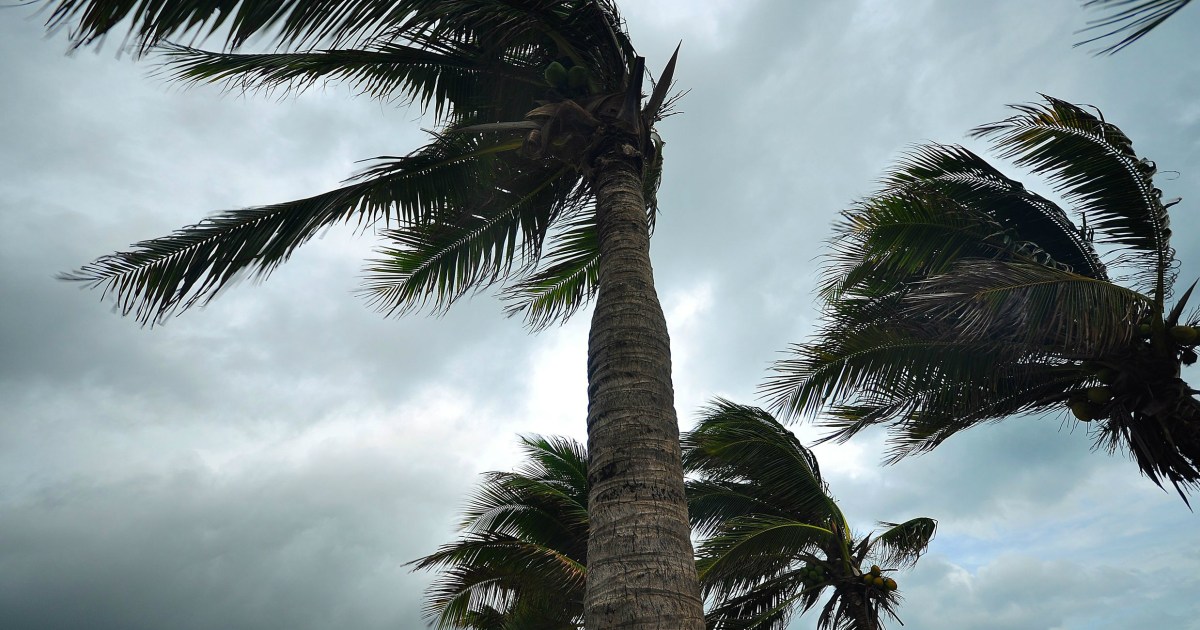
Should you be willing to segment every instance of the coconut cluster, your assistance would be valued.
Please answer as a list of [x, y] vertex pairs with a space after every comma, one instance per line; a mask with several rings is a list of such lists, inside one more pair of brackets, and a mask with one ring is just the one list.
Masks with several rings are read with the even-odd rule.
[[[1113, 386], [1120, 380], [1130, 378], [1132, 374], [1123, 374], [1123, 369], [1130, 370], [1130, 365], [1123, 365], [1119, 362], [1086, 361], [1080, 366], [1085, 370], [1090, 371], [1099, 385], [1071, 392], [1067, 400], [1067, 405], [1074, 417], [1081, 421], [1088, 422], [1108, 417], [1114, 396]], [[1200, 326], [1175, 325], [1166, 328], [1166, 337], [1174, 345], [1180, 364], [1190, 365], [1197, 362], [1197, 354], [1195, 348], [1200, 342]], [[1137, 326], [1137, 335], [1148, 344], [1155, 332], [1151, 323], [1143, 322]]]
[[544, 78], [547, 84], [562, 94], [570, 97], [587, 96], [590, 92], [589, 83], [590, 77], [586, 68], [579, 65], [573, 65], [569, 68], [557, 60], [549, 64], [544, 72]]
[[875, 589], [885, 591], [893, 591], [897, 590], [898, 586], [897, 582], [892, 578], [882, 576], [882, 569], [877, 565], [872, 565], [869, 571], [863, 573], [863, 581], [868, 589]]
[[825, 568], [814, 564], [809, 564], [799, 572], [804, 587], [809, 588], [827, 583], [831, 577]]

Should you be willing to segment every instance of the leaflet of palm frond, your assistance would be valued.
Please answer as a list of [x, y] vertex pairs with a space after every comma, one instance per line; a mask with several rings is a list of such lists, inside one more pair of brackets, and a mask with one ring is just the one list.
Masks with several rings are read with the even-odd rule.
[[932, 188], [960, 204], [985, 214], [1004, 230], [1004, 235], [1012, 240], [1035, 243], [1055, 261], [1067, 265], [1077, 273], [1100, 279], [1106, 279], [1106, 273], [1093, 246], [1087, 237], [1058, 206], [1025, 188], [1021, 183], [1006, 177], [980, 157], [961, 146], [932, 144], [916, 148], [884, 180], [885, 184], [903, 190], [911, 190], [919, 194]]
[[579, 219], [567, 224], [550, 239], [554, 246], [540, 260], [537, 269], [503, 291], [502, 298], [507, 302], [505, 313], [510, 316], [523, 313], [527, 325], [534, 330], [543, 329], [556, 322], [564, 321], [587, 304], [594, 295], [597, 285], [599, 252], [594, 220], [589, 210]]
[[1097, 30], [1106, 30], [1100, 34], [1079, 42], [1074, 45], [1078, 47], [1123, 33], [1128, 33], [1122, 39], [1096, 52], [1096, 54], [1114, 54], [1143, 37], [1188, 4], [1192, 0], [1088, 0], [1083, 7], [1117, 7], [1106, 17], [1091, 21], [1082, 32]]
[[382, 157], [339, 189], [304, 199], [272, 205], [223, 212], [165, 237], [135, 243], [132, 250], [103, 256], [76, 271], [60, 275], [61, 279], [81, 282], [90, 288], [103, 287], [103, 296], [113, 295], [122, 314], [133, 314], [144, 323], [155, 323], [178, 311], [211, 300], [241, 272], [252, 272], [258, 280], [267, 277], [299, 247], [325, 228], [340, 223], [356, 222], [361, 230], [380, 222], [416, 222], [435, 205], [456, 205], [469, 194], [470, 184], [487, 184], [496, 155], [519, 148], [519, 140], [493, 140], [490, 144], [467, 138], [435, 137], [431, 143], [404, 157]]
[[[457, 119], [492, 119], [520, 118], [517, 107], [543, 95], [545, 90], [533, 69], [522, 65], [481, 60], [481, 52], [467, 46], [442, 52], [405, 45], [385, 43], [366, 50], [349, 49], [282, 53], [245, 54], [211, 52], [173, 44], [160, 46], [163, 62], [159, 73], [167, 79], [193, 83], [217, 83], [242, 91], [303, 90], [319, 82], [341, 81], [353, 89], [379, 99], [414, 103], [425, 109], [432, 105], [437, 118], [440, 122], [448, 111], [454, 111]], [[522, 82], [528, 86], [524, 95], [513, 93], [514, 87]], [[502, 85], [508, 98], [496, 98]]]
[[760, 496], [776, 506], [777, 510], [793, 518], [823, 522], [831, 520], [844, 521], [821, 477], [817, 461], [810, 451], [802, 446], [794, 435], [763, 410], [717, 398], [702, 411], [701, 420], [695, 428], [682, 437], [685, 471], [699, 473], [709, 482], [751, 483], [755, 485]]
[[751, 515], [728, 520], [721, 531], [701, 542], [697, 550], [697, 569], [704, 592], [719, 599], [742, 594], [764, 580], [776, 577], [787, 571], [799, 554], [819, 554], [825, 547], [838, 544], [836, 534], [829, 529], [788, 518], [769, 517], [764, 515]]
[[882, 566], [901, 568], [906, 568], [914, 566], [919, 557], [926, 551], [936, 533], [937, 521], [931, 518], [919, 517], [900, 523], [881, 522], [880, 525], [888, 529], [875, 537], [871, 545], [871, 554]]
[[580, 185], [578, 176], [566, 166], [539, 166], [534, 168], [500, 173], [492, 185], [479, 187], [463, 204], [444, 208], [425, 223], [401, 226], [384, 232], [383, 237], [395, 244], [378, 251], [381, 256], [370, 263], [363, 291], [372, 305], [389, 315], [401, 314], [429, 305], [434, 312], [443, 312], [466, 293], [482, 290], [515, 274], [520, 276], [538, 262], [549, 225], [559, 216], [585, 206], [590, 200]]
[[[992, 140], [1004, 158], [1015, 158], [1015, 162], [1049, 178], [1059, 193], [1087, 218], [1088, 226], [1099, 234], [1102, 242], [1113, 243], [1137, 253], [1142, 264], [1134, 272], [1139, 292], [1150, 294], [1162, 285], [1160, 276], [1172, 266], [1172, 255], [1169, 243], [1169, 217], [1161, 200], [1161, 191], [1154, 187], [1151, 166], [1137, 157], [1127, 136], [1118, 128], [1072, 104], [1044, 95], [1047, 104], [1012, 105], [1019, 114], [999, 122], [974, 128], [970, 136]], [[1161, 287], [1166, 299], [1170, 289], [1168, 285]]]
[[940, 323], [955, 339], [1005, 342], [1050, 347], [1077, 354], [1098, 357], [1129, 344], [1135, 333], [1138, 319], [1154, 307], [1151, 299], [1116, 284], [1071, 272], [1035, 264], [994, 260], [960, 260], [946, 272], [922, 280], [905, 298], [904, 315], [925, 317]]
[[803, 575], [799, 569], [760, 582], [743, 594], [723, 599], [709, 608], [705, 616], [707, 630], [784, 630], [798, 608], [802, 613], [812, 608], [820, 599], [822, 588], [805, 588]]

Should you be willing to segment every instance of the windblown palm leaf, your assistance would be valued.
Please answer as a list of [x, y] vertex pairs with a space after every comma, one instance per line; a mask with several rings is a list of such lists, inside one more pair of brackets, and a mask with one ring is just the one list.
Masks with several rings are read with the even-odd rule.
[[1076, 44], [1076, 47], [1112, 37], [1125, 37], [1099, 51], [1098, 54], [1113, 54], [1138, 40], [1160, 25], [1188, 4], [1192, 0], [1086, 0], [1084, 7], [1111, 10], [1107, 16], [1091, 21], [1085, 31], [1101, 30], [1106, 31]]
[[962, 147], [931, 145], [918, 148], [884, 179], [884, 188], [842, 215], [821, 290], [824, 308], [822, 328], [811, 342], [792, 347], [793, 356], [776, 363], [776, 375], [763, 386], [775, 409], [790, 415], [823, 415], [821, 422], [834, 430], [826, 439], [845, 440], [871, 425], [889, 425], [892, 433], [890, 461], [934, 448], [957, 431], [1017, 414], [1068, 410], [1091, 425], [1098, 446], [1129, 449], [1142, 471], [1158, 484], [1169, 480], [1181, 494], [1200, 483], [1200, 407], [1191, 388], [1179, 378], [1181, 365], [1195, 361], [1197, 315], [1183, 316], [1190, 290], [1168, 311], [1177, 266], [1170, 243], [1169, 206], [1153, 183], [1155, 164], [1136, 155], [1121, 129], [1075, 105], [1046, 96], [1046, 105], [1016, 105], [1017, 116], [973, 130], [972, 136], [991, 139], [1003, 155], [1048, 178], [1067, 202], [1078, 224], [1062, 208], [1003, 175]]
[[489, 473], [467, 507], [461, 527], [466, 531], [458, 541], [443, 546], [434, 553], [411, 563], [418, 569], [441, 571], [427, 592], [426, 614], [438, 628], [467, 628], [479, 630], [515, 630], [519, 629], [562, 630], [582, 627], [588, 528], [587, 505], [587, 456], [582, 446], [568, 439], [534, 437], [521, 440], [527, 461], [515, 473]]
[[[766, 411], [717, 398], [704, 412], [698, 426], [683, 438], [685, 467], [698, 477], [688, 484], [691, 519], [697, 532], [703, 536], [698, 549], [698, 566], [704, 591], [709, 598], [708, 627], [713, 630], [784, 629], [795, 610], [806, 613], [830, 593], [817, 625], [822, 629], [878, 630], [884, 617], [896, 618], [895, 607], [899, 602], [895, 582], [881, 573], [912, 566], [927, 548], [934, 535], [937, 522], [920, 517], [901, 524], [883, 523], [886, 530], [878, 535], [856, 536], [829, 493], [814, 455]], [[871, 567], [872, 562], [893, 568]]]

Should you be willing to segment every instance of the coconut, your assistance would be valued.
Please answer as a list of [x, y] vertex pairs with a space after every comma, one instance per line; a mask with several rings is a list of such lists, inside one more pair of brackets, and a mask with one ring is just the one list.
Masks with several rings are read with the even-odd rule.
[[1138, 325], [1138, 333], [1141, 337], [1145, 338], [1149, 338], [1152, 334], [1153, 329], [1150, 323], [1143, 323]]
[[1070, 408], [1073, 415], [1079, 420], [1086, 422], [1096, 419], [1099, 411], [1094, 403], [1087, 401], [1076, 401], [1069, 404]]
[[1189, 326], [1184, 326], [1178, 325], [1170, 328], [1169, 333], [1173, 340], [1182, 345], [1195, 345], [1200, 335], [1196, 328]]
[[872, 565], [870, 569], [870, 574], [875, 577], [879, 577], [881, 574], [881, 568], [877, 565]]
[[568, 79], [568, 72], [561, 62], [555, 61], [548, 65], [544, 72], [544, 78], [549, 86], [560, 89], [565, 86]]
[[1091, 387], [1086, 390], [1087, 399], [1091, 402], [1098, 404], [1105, 404], [1112, 400], [1113, 396], [1112, 391], [1106, 387]]
[[572, 67], [568, 70], [567, 77], [567, 84], [570, 89], [574, 91], [585, 91], [588, 86], [588, 72], [586, 68], [582, 66], [577, 65]]
[[1098, 381], [1106, 385], [1111, 385], [1117, 380], [1118, 373], [1115, 369], [1105, 367], [1107, 368], [1102, 368], [1096, 371], [1095, 376]]

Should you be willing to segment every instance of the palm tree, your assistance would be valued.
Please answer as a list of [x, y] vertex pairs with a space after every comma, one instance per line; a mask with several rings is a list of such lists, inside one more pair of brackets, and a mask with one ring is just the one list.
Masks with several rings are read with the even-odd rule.
[[587, 500], [588, 496], [587, 455], [583, 446], [569, 439], [532, 436], [521, 439], [526, 461], [515, 473], [490, 472], [470, 501], [460, 527], [466, 531], [458, 541], [442, 546], [435, 553], [410, 563], [421, 569], [442, 571], [427, 592], [426, 614], [438, 628], [465, 628], [477, 630], [533, 629], [558, 630], [582, 628], [588, 533]]
[[1149, 33], [1188, 4], [1192, 0], [1087, 0], [1083, 3], [1086, 8], [1110, 9], [1110, 13], [1104, 17], [1091, 21], [1085, 31], [1101, 29], [1107, 31], [1075, 44], [1080, 46], [1111, 37], [1125, 34], [1123, 38], [1101, 50], [1096, 54], [1114, 54]]
[[692, 524], [700, 535], [698, 567], [705, 593], [713, 600], [707, 616], [710, 630], [785, 629], [795, 608], [805, 613], [829, 593], [817, 623], [820, 630], [878, 630], [887, 616], [898, 621], [895, 609], [900, 600], [895, 579], [883, 575], [914, 565], [935, 535], [936, 520], [918, 517], [899, 524], [883, 523], [885, 531], [863, 535], [853, 532], [823, 480], [815, 456], [765, 410], [717, 399], [705, 410], [697, 427], [683, 437], [685, 467], [699, 476], [688, 484]]
[[1081, 221], [1078, 227], [1061, 207], [1027, 189], [961, 146], [920, 146], [885, 177], [882, 189], [843, 214], [821, 288], [824, 322], [813, 340], [793, 347], [791, 357], [775, 364], [776, 375], [763, 387], [777, 409], [790, 415], [824, 413], [822, 423], [834, 430], [825, 438], [843, 441], [872, 425], [890, 425], [892, 445], [889, 462], [934, 448], [958, 431], [1007, 416], [1070, 410], [1109, 452], [1123, 446], [1157, 485], [1168, 479], [1187, 502], [1184, 490], [1200, 483], [1200, 403], [1180, 376], [1181, 366], [1194, 362], [1199, 312], [1183, 315], [1191, 287], [1169, 308], [1177, 264], [1171, 247], [1168, 208], [1179, 200], [1163, 201], [1153, 181], [1155, 163], [1137, 157], [1128, 138], [1118, 127], [1067, 102], [1046, 96], [1046, 104], [1014, 106], [1018, 115], [973, 130], [972, 137], [991, 139], [1004, 156], [1050, 180]]
[[[50, 28], [67, 27], [76, 46], [88, 45], [126, 24], [138, 52], [161, 51], [169, 75], [186, 82], [223, 82], [248, 89], [301, 88], [326, 80], [342, 80], [374, 97], [409, 101], [434, 114], [441, 128], [426, 145], [400, 158], [381, 158], [341, 188], [297, 201], [221, 213], [164, 237], [136, 243], [131, 250], [102, 257], [67, 277], [105, 290], [124, 312], [150, 323], [213, 298], [241, 271], [265, 277], [322, 228], [342, 222], [380, 228], [388, 244], [370, 267], [366, 293], [387, 314], [426, 307], [440, 312], [467, 293], [499, 285], [512, 313], [522, 313], [535, 328], [567, 318], [595, 296], [588, 360], [588, 432], [593, 474], [587, 612], [588, 628], [671, 626], [699, 630], [703, 621], [687, 520], [666, 326], [654, 285], [648, 250], [663, 146], [652, 126], [669, 111], [673, 56], [648, 99], [643, 100], [644, 68], [612, 0], [291, 0], [285, 2], [202, 0], [48, 0]], [[213, 52], [165, 43], [172, 35], [207, 35], [225, 33], [225, 50]], [[258, 54], [235, 52], [255, 33], [278, 44], [277, 52]]]

